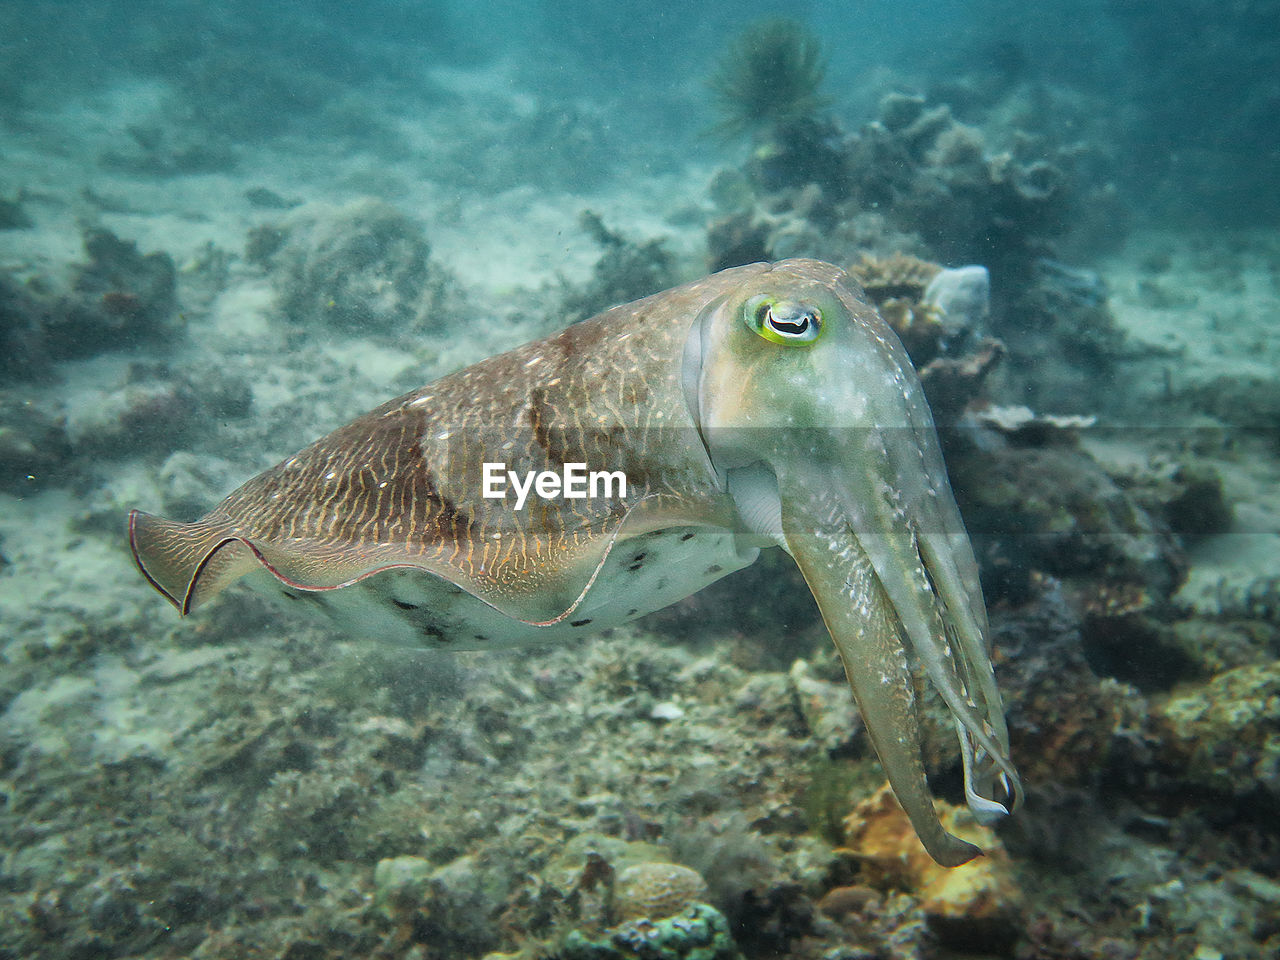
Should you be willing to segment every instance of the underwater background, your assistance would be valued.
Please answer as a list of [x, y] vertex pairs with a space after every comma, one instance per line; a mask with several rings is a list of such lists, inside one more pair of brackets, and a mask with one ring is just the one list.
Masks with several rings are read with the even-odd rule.
[[[1280, 946], [1280, 4], [1263, 0], [864, 2], [412, 2], [0, 2], [0, 958], [734, 958], [1267, 958]], [[249, 476], [390, 397], [600, 311], [737, 263], [813, 256], [849, 267], [905, 340], [941, 427], [952, 482], [982, 567], [997, 669], [1027, 804], [977, 841], [990, 855], [949, 872], [930, 862], [890, 798], [817, 609], [790, 561], [779, 553], [651, 617], [576, 644], [501, 652], [425, 653], [352, 638], [239, 590], [184, 621], [136, 573], [123, 526], [131, 506], [194, 520]], [[926, 762], [950, 829], [970, 832], [951, 727], [937, 700], [925, 702]], [[991, 297], [958, 328], [924, 293], [940, 267], [987, 267]]]

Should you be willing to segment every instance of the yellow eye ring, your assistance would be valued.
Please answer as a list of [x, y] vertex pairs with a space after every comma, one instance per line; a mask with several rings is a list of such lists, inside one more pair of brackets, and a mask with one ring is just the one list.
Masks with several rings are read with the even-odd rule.
[[758, 295], [747, 300], [743, 309], [743, 320], [753, 332], [770, 342], [790, 346], [812, 344], [820, 336], [822, 328], [822, 312], [813, 304], [800, 301], [780, 299], [766, 295]]

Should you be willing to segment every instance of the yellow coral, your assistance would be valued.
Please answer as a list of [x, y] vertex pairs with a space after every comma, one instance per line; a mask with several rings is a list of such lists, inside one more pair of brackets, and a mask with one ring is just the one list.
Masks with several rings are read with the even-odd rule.
[[909, 336], [919, 338], [925, 337], [936, 339], [941, 331], [942, 312], [936, 305], [922, 303], [903, 297], [890, 297], [877, 304], [880, 314], [906, 343]]
[[857, 805], [845, 819], [846, 847], [839, 852], [861, 861], [874, 886], [908, 892], [917, 898], [930, 921], [987, 921], [1015, 914], [1021, 897], [1010, 874], [1008, 857], [994, 832], [976, 823], [965, 809], [939, 800], [934, 802], [945, 830], [980, 846], [986, 855], [955, 868], [940, 867], [923, 849], [907, 818], [887, 785]]

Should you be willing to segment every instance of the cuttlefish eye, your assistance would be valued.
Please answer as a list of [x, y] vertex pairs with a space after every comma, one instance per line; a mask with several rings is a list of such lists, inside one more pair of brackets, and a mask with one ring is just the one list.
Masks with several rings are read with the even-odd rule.
[[750, 298], [744, 305], [744, 321], [751, 330], [768, 341], [780, 344], [810, 344], [819, 337], [822, 327], [821, 311], [812, 304], [799, 301], [779, 299], [765, 295]]

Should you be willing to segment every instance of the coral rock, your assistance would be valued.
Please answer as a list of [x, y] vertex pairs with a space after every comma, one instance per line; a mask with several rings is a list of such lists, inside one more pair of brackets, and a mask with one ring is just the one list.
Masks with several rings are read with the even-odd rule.
[[859, 262], [850, 265], [847, 270], [865, 289], [870, 297], [878, 303], [892, 297], [904, 297], [919, 300], [930, 283], [943, 269], [940, 265], [902, 253], [895, 253], [886, 257], [879, 257], [863, 254]]
[[879, 122], [889, 130], [899, 130], [907, 127], [918, 119], [924, 109], [926, 100], [922, 96], [895, 91], [887, 94], [881, 99], [879, 106]]
[[1005, 347], [1001, 341], [991, 338], [986, 338], [974, 347], [973, 352], [960, 357], [938, 357], [929, 362], [919, 373], [936, 423], [945, 428], [961, 420], [968, 405], [980, 397], [987, 377], [1001, 362], [1005, 354]]
[[730, 935], [728, 920], [710, 905], [698, 903], [677, 915], [658, 921], [644, 919], [622, 924], [607, 931], [601, 938], [593, 940], [576, 930], [569, 934], [559, 955], [566, 960], [629, 960], [636, 957], [645, 960], [737, 960], [740, 955]]
[[859, 804], [845, 819], [847, 854], [861, 861], [868, 876], [878, 888], [903, 890], [916, 897], [934, 932], [949, 946], [960, 947], [975, 943], [1010, 943], [1016, 937], [1021, 898], [1011, 875], [1007, 854], [993, 831], [977, 824], [965, 809], [940, 801], [934, 801], [945, 829], [981, 847], [986, 855], [955, 868], [941, 867], [928, 856], [887, 785]]
[[198, 434], [216, 419], [244, 417], [252, 408], [252, 391], [244, 381], [215, 370], [208, 372], [198, 383], [183, 375], [170, 375], [166, 370], [135, 364], [130, 371], [127, 382], [113, 389], [87, 391], [68, 412], [66, 433], [76, 457], [117, 457], [135, 454], [141, 450], [163, 450]]
[[848, 271], [862, 285], [885, 319], [899, 335], [917, 367], [922, 368], [942, 352], [955, 355], [971, 340], [987, 332], [990, 309], [990, 282], [987, 268], [975, 265], [949, 269], [901, 252], [885, 257], [863, 255], [859, 261], [849, 266]]
[[1280, 745], [1280, 666], [1269, 663], [1257, 666], [1245, 666], [1226, 671], [1206, 683], [1178, 693], [1157, 709], [1155, 719], [1169, 752], [1170, 769], [1177, 769], [1181, 780], [1231, 797], [1257, 796], [1260, 791], [1273, 799], [1280, 796]]
[[944, 334], [949, 341], [983, 334], [989, 325], [990, 307], [990, 278], [988, 269], [978, 264], [960, 267], [943, 269], [934, 276], [922, 294], [922, 304], [935, 307], [940, 313]]
[[245, 256], [269, 270], [279, 291], [281, 308], [295, 322], [363, 333], [386, 334], [433, 328], [450, 321], [452, 278], [430, 258], [430, 246], [419, 223], [391, 206], [376, 200], [360, 200], [339, 208], [315, 204], [297, 210], [278, 225], [255, 230], [250, 236]]
[[661, 920], [679, 913], [706, 895], [706, 882], [696, 870], [673, 863], [646, 862], [631, 865], [619, 871], [614, 880], [613, 901], [613, 914], [618, 923], [639, 919]]
[[64, 423], [31, 404], [4, 393], [0, 393], [0, 490], [16, 494], [28, 492], [50, 482], [55, 482], [63, 476], [70, 454]]
[[633, 241], [606, 226], [598, 214], [588, 210], [580, 215], [580, 224], [602, 250], [602, 255], [594, 266], [592, 279], [583, 289], [566, 290], [559, 312], [572, 323], [584, 319], [615, 305], [644, 297], [670, 286], [676, 282], [673, 258], [659, 238], [641, 242]]
[[165, 252], [140, 253], [135, 242], [124, 240], [105, 230], [87, 230], [82, 241], [90, 261], [78, 267], [71, 292], [44, 311], [40, 321], [43, 350], [54, 359], [76, 359], [106, 353], [150, 341], [162, 341], [181, 332], [183, 324], [177, 313], [177, 270], [171, 257]]
[[881, 314], [899, 336], [916, 366], [922, 369], [941, 354], [957, 355], [972, 341], [986, 331], [989, 315], [990, 287], [988, 270], [981, 266], [946, 268], [900, 252], [887, 257], [862, 256], [861, 260], [847, 268], [876, 304]]
[[848, 684], [831, 682], [816, 676], [810, 664], [805, 659], [796, 659], [788, 674], [791, 691], [796, 705], [812, 735], [829, 752], [846, 749], [852, 741], [862, 733], [863, 725], [856, 705], [848, 693]]
[[708, 227], [708, 269], [713, 272], [735, 266], [774, 259], [769, 244], [769, 236], [772, 224], [749, 210], [736, 212], [715, 221]]

